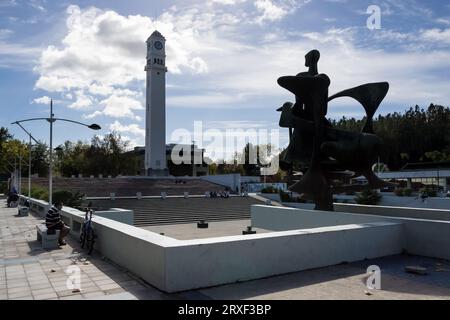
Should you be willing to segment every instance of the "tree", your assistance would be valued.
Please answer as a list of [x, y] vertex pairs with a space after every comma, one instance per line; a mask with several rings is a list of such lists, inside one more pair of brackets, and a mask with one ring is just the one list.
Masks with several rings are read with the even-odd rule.
[[355, 200], [357, 204], [368, 205], [377, 205], [380, 201], [382, 197], [378, 192], [379, 191], [374, 190], [367, 188], [369, 189], [366, 189], [360, 193], [355, 197]]
[[13, 137], [9, 132], [7, 128], [3, 127], [0, 127], [0, 175], [5, 173], [9, 171], [10, 170], [6, 170], [5, 166], [7, 165], [7, 156], [6, 151], [3, 146], [7, 141], [12, 139]]
[[132, 153], [127, 152], [128, 142], [123, 140], [119, 134], [113, 132], [103, 137], [94, 136], [89, 144], [79, 141], [75, 143], [67, 141], [60, 147], [56, 154], [56, 166], [61, 175], [68, 177], [72, 175], [82, 174], [87, 175], [96, 175], [101, 174], [105, 176], [110, 175], [115, 176], [120, 175], [134, 174], [137, 169], [137, 161], [136, 156]]
[[0, 145], [4, 142], [8, 141], [6, 140], [11, 140], [13, 137], [13, 135], [9, 133], [8, 129], [4, 127], [0, 127]]
[[37, 174], [41, 177], [45, 177], [48, 176], [49, 166], [48, 150], [48, 146], [44, 143], [40, 142], [32, 147], [31, 158], [32, 170], [32, 174]]
[[[406, 111], [402, 114], [397, 112], [381, 115], [374, 119], [374, 130], [377, 135], [382, 138], [385, 144], [380, 160], [384, 163], [392, 170], [399, 170], [408, 162], [432, 161], [432, 162], [445, 160], [450, 153], [450, 108], [432, 104], [425, 110], [417, 106]], [[349, 119], [344, 117], [339, 120], [331, 120], [332, 124], [339, 129], [347, 130], [355, 132], [360, 131], [363, 126], [365, 119], [357, 120], [353, 118]]]
[[20, 141], [16, 139], [12, 140], [13, 139], [4, 141], [1, 145], [0, 164], [2, 167], [0, 171], [7, 172], [11, 172], [14, 170], [14, 166], [16, 163], [16, 169], [19, 168], [19, 160], [24, 161], [28, 154], [28, 146]]

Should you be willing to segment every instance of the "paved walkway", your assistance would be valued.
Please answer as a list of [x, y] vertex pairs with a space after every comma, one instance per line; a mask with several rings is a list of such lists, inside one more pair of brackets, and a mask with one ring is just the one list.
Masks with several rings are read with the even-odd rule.
[[[17, 209], [5, 208], [5, 201], [0, 199], [0, 299], [159, 299], [321, 299], [360, 299], [364, 300], [385, 299], [450, 299], [450, 262], [421, 257], [400, 255], [300, 272], [263, 279], [173, 294], [165, 294], [137, 279], [123, 270], [102, 258], [98, 253], [88, 256], [80, 249], [76, 240], [69, 238], [67, 246], [51, 251], [43, 250], [37, 240], [35, 226], [44, 220], [33, 215], [26, 217], [17, 217]], [[382, 272], [381, 282], [382, 290], [366, 290], [366, 268], [371, 265], [379, 265]], [[67, 267], [79, 267], [81, 274], [81, 292], [69, 289], [66, 284], [68, 278]], [[430, 274], [422, 276], [405, 273], [404, 268], [409, 265], [417, 265], [426, 267]]]
[[[144, 284], [110, 263], [94, 252], [92, 256], [85, 254], [74, 239], [67, 238], [68, 245], [54, 250], [43, 250], [36, 238], [36, 225], [44, 220], [33, 215], [26, 217], [17, 217], [17, 209], [5, 208], [5, 201], [0, 199], [0, 299], [130, 299], [162, 299], [169, 298], [157, 290]], [[66, 273], [74, 266], [79, 267], [81, 278], [81, 291], [68, 289], [66, 282], [70, 276]]]

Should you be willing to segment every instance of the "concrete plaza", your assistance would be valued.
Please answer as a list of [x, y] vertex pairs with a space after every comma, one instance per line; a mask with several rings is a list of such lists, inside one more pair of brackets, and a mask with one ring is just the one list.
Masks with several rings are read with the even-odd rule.
[[[80, 248], [76, 239], [68, 238], [68, 245], [54, 250], [42, 250], [40, 244], [36, 239], [36, 225], [44, 220], [32, 214], [27, 217], [17, 217], [17, 209], [7, 208], [4, 200], [0, 200], [0, 299], [33, 299], [37, 300], [52, 299], [229, 299], [359, 299], [367, 300], [382, 299], [450, 299], [450, 261], [413, 256], [401, 255], [299, 272], [257, 280], [171, 294], [164, 293], [150, 286], [126, 271], [104, 259], [96, 252], [90, 257]], [[381, 269], [381, 290], [367, 290], [366, 285], [366, 268], [371, 265], [378, 265]], [[81, 271], [81, 291], [68, 289], [66, 283], [69, 276], [66, 273], [67, 267], [77, 265]], [[410, 265], [418, 265], [427, 267], [429, 274], [424, 276], [405, 273], [404, 268]], [[177, 226], [181, 230], [192, 229], [192, 225]], [[231, 226], [242, 228], [248, 221], [244, 221], [239, 225]]]
[[[242, 231], [246, 230], [248, 226], [251, 226], [251, 222], [250, 218], [245, 220], [240, 220], [218, 221], [208, 222], [209, 226], [206, 229], [198, 228], [196, 223], [188, 223], [168, 225], [157, 225], [142, 227], [142, 228], [159, 234], [163, 233], [165, 236], [181, 240], [201, 239], [206, 238], [221, 237], [237, 235], [241, 235]], [[258, 233], [263, 233], [272, 232], [272, 231], [259, 228], [251, 228]]]

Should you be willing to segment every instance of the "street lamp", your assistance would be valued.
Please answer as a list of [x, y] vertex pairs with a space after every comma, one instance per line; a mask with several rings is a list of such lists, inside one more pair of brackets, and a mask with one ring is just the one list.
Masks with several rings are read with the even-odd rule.
[[26, 132], [29, 137], [29, 153], [28, 174], [28, 201], [30, 201], [31, 195], [31, 166], [32, 152], [31, 147], [32, 149], [32, 139], [36, 144], [40, 143], [31, 135], [31, 133], [24, 128], [19, 122], [17, 122], [13, 124], [16, 124], [21, 127], [20, 128]]
[[53, 102], [51, 99], [50, 104], [50, 118], [34, 118], [21, 120], [11, 123], [16, 124], [22, 127], [19, 123], [31, 121], [44, 120], [50, 123], [50, 152], [49, 157], [50, 155], [49, 166], [49, 204], [52, 205], [53, 173], [53, 158], [52, 160], [53, 152], [53, 123], [56, 121], [62, 121], [69, 122], [81, 125], [93, 130], [99, 130], [102, 128], [97, 124], [93, 124], [89, 125], [76, 121], [68, 119], [60, 118], [55, 118], [53, 112]]

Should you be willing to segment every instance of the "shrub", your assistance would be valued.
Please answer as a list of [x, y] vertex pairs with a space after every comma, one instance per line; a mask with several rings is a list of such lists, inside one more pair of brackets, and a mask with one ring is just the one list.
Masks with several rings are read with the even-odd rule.
[[[48, 201], [48, 190], [45, 188], [38, 186], [32, 186], [31, 189], [31, 197], [35, 199], [41, 200]], [[22, 190], [22, 194], [24, 195], [28, 195], [28, 190], [29, 189], [25, 188]]]
[[272, 186], [270, 186], [263, 188], [261, 191], [261, 193], [265, 193], [272, 194], [278, 193], [278, 190]]
[[[78, 192], [74, 194], [72, 192], [64, 190], [57, 190], [53, 192], [53, 199], [52, 199], [54, 203], [60, 201], [62, 201], [64, 205], [72, 207], [80, 207], [82, 203], [84, 194]], [[48, 189], [38, 186], [32, 186], [31, 191], [31, 196], [32, 198], [41, 200], [48, 201]], [[23, 192], [24, 195], [28, 195], [28, 189], [24, 189]]]
[[424, 193], [429, 197], [436, 197], [437, 195], [437, 191], [429, 187], [425, 187], [425, 188], [420, 189], [419, 193], [421, 194], [425, 194]]
[[402, 188], [396, 188], [394, 191], [394, 193], [395, 195], [400, 197], [404, 196], [404, 189]]
[[279, 191], [280, 201], [283, 202], [292, 202], [292, 201], [291, 197], [289, 193], [285, 192], [280, 189]]
[[55, 203], [61, 201], [65, 206], [76, 207], [80, 207], [82, 203], [83, 199], [83, 195], [79, 192], [78, 192], [74, 194], [72, 192], [64, 190], [60, 190], [53, 192], [53, 202]]
[[409, 197], [412, 195], [412, 189], [408, 188], [407, 188], [403, 190], [403, 195]]
[[355, 200], [357, 204], [370, 205], [377, 205], [380, 201], [382, 197], [378, 192], [378, 191], [370, 189], [366, 189], [355, 197]]

